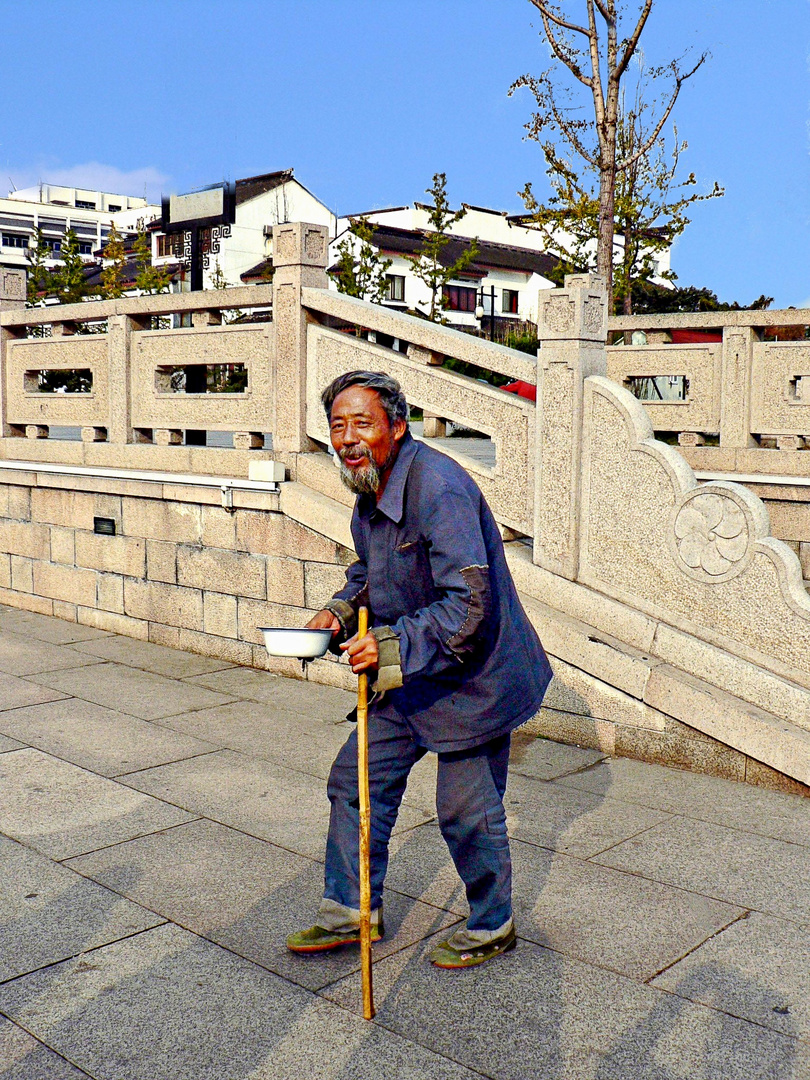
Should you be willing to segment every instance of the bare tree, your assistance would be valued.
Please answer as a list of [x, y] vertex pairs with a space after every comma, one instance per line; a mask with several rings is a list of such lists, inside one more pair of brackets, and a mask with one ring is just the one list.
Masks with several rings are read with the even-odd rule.
[[[538, 77], [524, 75], [510, 87], [510, 94], [520, 87], [529, 87], [539, 107], [527, 124], [528, 137], [539, 142], [548, 160], [559, 157], [553, 135], [560, 135], [569, 148], [599, 174], [599, 194], [596, 269], [605, 277], [611, 297], [617, 175], [629, 169], [656, 144], [677, 100], [683, 83], [693, 75], [708, 57], [704, 52], [691, 67], [683, 67], [683, 56], [650, 71], [651, 78], [667, 80], [667, 93], [653, 103], [658, 114], [640, 141], [634, 141], [624, 155], [619, 149], [620, 91], [653, 5], [653, 0], [644, 0], [632, 30], [625, 34], [620, 24], [620, 5], [614, 0], [584, 0], [585, 18], [582, 25], [563, 15], [562, 5], [548, 0], [529, 0], [540, 13], [554, 64]], [[575, 99], [571, 88], [558, 80], [562, 64], [592, 99], [593, 118], [584, 116], [582, 102]]]

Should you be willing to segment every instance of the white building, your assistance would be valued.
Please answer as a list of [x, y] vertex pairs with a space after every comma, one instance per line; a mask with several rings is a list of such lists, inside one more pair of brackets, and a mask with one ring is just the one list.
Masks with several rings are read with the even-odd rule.
[[[451, 325], [472, 328], [482, 325], [489, 329], [494, 289], [495, 318], [501, 333], [505, 328], [504, 323], [537, 322], [537, 296], [538, 290], [553, 287], [549, 275], [557, 261], [543, 251], [543, 239], [538, 231], [503, 212], [464, 204], [466, 215], [448, 229], [452, 238], [443, 251], [443, 264], [451, 266], [476, 238], [479, 252], [459, 277], [449, 282], [443, 293], [447, 302], [445, 317]], [[331, 246], [331, 261], [337, 262], [339, 245], [346, 237], [356, 244], [349, 230], [353, 218], [364, 217], [377, 227], [372, 242], [382, 256], [391, 260], [387, 306], [428, 311], [430, 303], [430, 290], [415, 274], [409, 257], [417, 254], [430, 227], [427, 205], [416, 203], [412, 206], [388, 208], [339, 219], [336, 239]]]
[[40, 227], [53, 255], [47, 264], [53, 267], [58, 259], [66, 231], [71, 227], [76, 234], [80, 252], [90, 263], [93, 259], [93, 253], [104, 245], [113, 220], [120, 231], [132, 231], [140, 218], [148, 223], [161, 209], [149, 204], [144, 198], [43, 183], [35, 187], [11, 192], [6, 199], [0, 199], [0, 267], [28, 268], [28, 250], [34, 239], [35, 230]]
[[[496, 332], [501, 337], [510, 323], [526, 322], [537, 323], [538, 292], [553, 285], [548, 275], [557, 267], [557, 259], [547, 253], [544, 234], [522, 214], [511, 214], [462, 203], [466, 215], [447, 229], [453, 238], [444, 250], [443, 264], [452, 265], [475, 237], [478, 244], [478, 254], [458, 279], [450, 282], [445, 290], [447, 305], [444, 316], [450, 324], [464, 328], [481, 327], [489, 334], [494, 289]], [[351, 220], [363, 217], [377, 227], [372, 242], [382, 256], [393, 260], [388, 272], [389, 288], [385, 306], [428, 311], [430, 303], [430, 290], [414, 273], [410, 259], [421, 247], [426, 233], [431, 229], [428, 205], [416, 203], [412, 206], [388, 208], [340, 218], [330, 254], [332, 264], [337, 263], [339, 245], [347, 237], [356, 246], [360, 245], [350, 232]], [[656, 274], [669, 269], [669, 253], [668, 249], [657, 256]], [[652, 279], [658, 284], [667, 285], [666, 281], [657, 276]]]
[[[295, 178], [292, 169], [287, 169], [235, 181], [236, 219], [233, 225], [204, 231], [202, 240], [205, 263], [203, 278], [204, 288], [210, 288], [217, 268], [230, 286], [265, 280], [272, 274], [272, 227], [278, 224], [299, 221], [328, 226], [330, 238], [335, 235], [337, 216]], [[156, 224], [154, 228], [153, 261], [156, 266], [176, 263], [182, 251], [183, 234], [165, 235]]]

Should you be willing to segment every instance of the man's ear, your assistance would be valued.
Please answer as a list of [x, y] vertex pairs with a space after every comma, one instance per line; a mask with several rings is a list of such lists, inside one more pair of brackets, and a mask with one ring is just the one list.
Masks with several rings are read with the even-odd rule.
[[403, 438], [407, 430], [407, 424], [403, 419], [399, 419], [394, 422], [392, 432], [394, 440], [398, 442]]

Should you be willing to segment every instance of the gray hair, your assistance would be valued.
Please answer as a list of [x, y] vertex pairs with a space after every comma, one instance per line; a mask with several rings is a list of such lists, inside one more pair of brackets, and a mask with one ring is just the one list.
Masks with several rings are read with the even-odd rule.
[[398, 419], [409, 423], [409, 407], [398, 381], [382, 372], [364, 371], [351, 371], [340, 376], [331, 382], [322, 392], [321, 398], [328, 419], [331, 419], [331, 410], [336, 397], [343, 391], [353, 386], [375, 390], [392, 426]]

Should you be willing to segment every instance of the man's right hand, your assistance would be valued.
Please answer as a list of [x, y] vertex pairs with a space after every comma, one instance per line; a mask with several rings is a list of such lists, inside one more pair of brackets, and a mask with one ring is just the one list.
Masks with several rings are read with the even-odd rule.
[[306, 628], [323, 629], [332, 629], [333, 635], [340, 630], [340, 623], [336, 616], [329, 610], [323, 609], [317, 613], [306, 625]]

